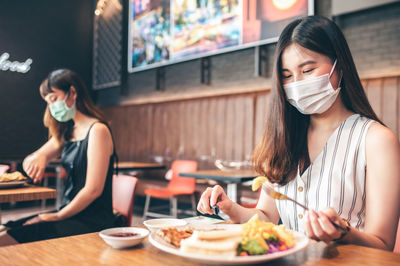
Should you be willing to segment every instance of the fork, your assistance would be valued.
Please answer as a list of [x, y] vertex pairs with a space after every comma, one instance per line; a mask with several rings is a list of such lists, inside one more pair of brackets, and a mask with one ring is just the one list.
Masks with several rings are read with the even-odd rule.
[[[287, 200], [291, 201], [300, 206], [304, 209], [308, 211], [309, 211], [309, 209], [308, 207], [289, 197], [281, 193], [276, 191], [269, 185], [263, 185], [262, 187], [263, 189], [271, 198], [279, 200]], [[334, 226], [335, 228], [343, 231], [347, 231], [347, 229], [331, 220], [330, 221]]]

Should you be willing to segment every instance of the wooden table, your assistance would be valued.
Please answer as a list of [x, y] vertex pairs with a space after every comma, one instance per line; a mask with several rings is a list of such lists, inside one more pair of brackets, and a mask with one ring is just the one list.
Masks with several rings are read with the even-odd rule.
[[136, 162], [118, 162], [117, 166], [116, 164], [116, 169], [117, 167], [119, 171], [124, 171], [143, 170], [154, 170], [165, 169], [165, 165], [160, 164], [156, 163], [152, 163]]
[[17, 188], [8, 188], [0, 189], [0, 203], [11, 202], [26, 201], [46, 199], [52, 199], [56, 198], [56, 190], [51, 188], [35, 186], [30, 184], [29, 186]]
[[[164, 252], [152, 246], [146, 238], [144, 243], [129, 249], [118, 250], [110, 247], [98, 236], [98, 233], [91, 233], [82, 235], [35, 242], [5, 247], [0, 247], [0, 265], [145, 265], [158, 266], [162, 265], [179, 266], [189, 266], [204, 265], [173, 255]], [[344, 245], [338, 246], [334, 244], [328, 245], [324, 243], [312, 241], [310, 245], [304, 250], [289, 256], [262, 264], [265, 265], [322, 265], [326, 266], [335, 265], [361, 265], [365, 266], [376, 265], [399, 265], [400, 261], [400, 255], [391, 252], [375, 249], [352, 245]]]
[[[32, 185], [27, 186], [18, 188], [8, 188], [0, 189], [0, 203], [12, 202], [25, 201], [37, 200], [48, 199], [53, 199], [57, 197], [57, 191], [54, 189], [45, 187], [41, 187]], [[0, 224], [1, 222], [1, 207], [0, 209]]]
[[[117, 162], [119, 163], [114, 166], [119, 170], [124, 171], [143, 170], [150, 170], [165, 169], [165, 165], [160, 164], [156, 163], [136, 162], [130, 161], [123, 161], [121, 162]], [[60, 160], [56, 160], [49, 163], [50, 168], [51, 167], [59, 166], [61, 165], [61, 161]]]
[[180, 173], [180, 176], [185, 177], [190, 177], [198, 179], [206, 179], [224, 182], [227, 183], [227, 195], [232, 201], [236, 202], [238, 201], [237, 184], [245, 182], [251, 180], [257, 176], [257, 173], [251, 170], [234, 170], [230, 171], [212, 170], [203, 170], [190, 173]]

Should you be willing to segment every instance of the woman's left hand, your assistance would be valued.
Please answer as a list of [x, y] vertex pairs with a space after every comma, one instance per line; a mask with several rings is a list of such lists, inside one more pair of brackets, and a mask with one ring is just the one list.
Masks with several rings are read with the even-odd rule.
[[345, 229], [346, 225], [340, 216], [336, 212], [333, 208], [327, 208], [318, 212], [318, 213], [313, 210], [309, 210], [305, 216], [304, 228], [307, 236], [312, 239], [319, 241], [323, 241], [327, 243], [336, 239], [340, 238], [343, 232], [342, 230], [336, 228], [332, 223], [333, 222], [344, 227]]
[[44, 214], [40, 214], [26, 221], [23, 225], [29, 225], [42, 222], [47, 222], [56, 221], [60, 220], [58, 213], [42, 213]]

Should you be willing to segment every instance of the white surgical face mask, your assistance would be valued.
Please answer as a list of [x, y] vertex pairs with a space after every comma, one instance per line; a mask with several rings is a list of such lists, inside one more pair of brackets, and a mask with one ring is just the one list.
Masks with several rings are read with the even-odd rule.
[[329, 74], [325, 74], [320, 76], [308, 78], [304, 80], [293, 82], [283, 85], [289, 103], [298, 109], [298, 111], [304, 114], [320, 114], [324, 112], [330, 108], [336, 99], [340, 91], [340, 86], [335, 90], [332, 86], [330, 82], [330, 78], [334, 70], [336, 63], [336, 59]]

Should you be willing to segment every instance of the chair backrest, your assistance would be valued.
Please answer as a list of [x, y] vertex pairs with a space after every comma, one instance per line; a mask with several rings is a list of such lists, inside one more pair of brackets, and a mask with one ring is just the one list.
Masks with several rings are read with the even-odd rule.
[[241, 202], [240, 206], [241, 204], [243, 207], [250, 208], [255, 208], [257, 205], [261, 195], [262, 188], [260, 187], [257, 193], [258, 193], [257, 200], [256, 202], [252, 203]]
[[395, 243], [394, 252], [396, 253], [400, 253], [400, 220], [399, 220], [397, 232]]
[[113, 178], [112, 194], [113, 208], [114, 210], [119, 212], [120, 214], [126, 218], [127, 226], [130, 226], [132, 222], [133, 203], [135, 190], [138, 180], [137, 178], [132, 176], [118, 174], [120, 175], [114, 175]]
[[5, 173], [9, 170], [10, 166], [8, 165], [6, 165], [0, 164], [0, 175], [4, 174]]
[[198, 164], [196, 161], [188, 160], [175, 160], [174, 162], [173, 160], [171, 167], [172, 173], [172, 177], [168, 185], [168, 189], [181, 192], [183, 194], [190, 194], [194, 193], [195, 189], [196, 182], [195, 178], [187, 178], [181, 177], [180, 178], [179, 173], [187, 172], [186, 173], [194, 172], [197, 170]]

